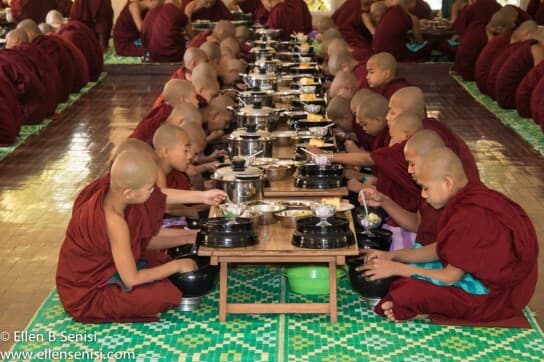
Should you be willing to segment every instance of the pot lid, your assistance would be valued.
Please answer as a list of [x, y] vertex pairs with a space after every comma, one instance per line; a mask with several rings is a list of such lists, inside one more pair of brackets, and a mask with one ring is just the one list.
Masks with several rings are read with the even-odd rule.
[[242, 113], [247, 116], [269, 116], [277, 111], [276, 110], [276, 109], [269, 107], [264, 107], [260, 106], [260, 103], [256, 102], [254, 103], [256, 104], [245, 106], [238, 111]]
[[246, 76], [250, 79], [261, 80], [276, 80], [276, 76], [275, 73], [261, 73], [262, 71], [266, 71], [266, 69], [260, 68], [259, 71], [250, 73]]
[[263, 173], [259, 168], [255, 167], [244, 167], [246, 157], [242, 156], [238, 156], [233, 159], [233, 165], [231, 166], [223, 167], [218, 169], [214, 172], [213, 179], [218, 180], [227, 181], [246, 180], [250, 180], [262, 178]]
[[269, 132], [265, 130], [253, 130], [245, 128], [239, 128], [237, 129], [231, 133], [230, 137], [231, 139], [250, 138], [256, 138], [266, 140], [271, 138], [272, 134]]

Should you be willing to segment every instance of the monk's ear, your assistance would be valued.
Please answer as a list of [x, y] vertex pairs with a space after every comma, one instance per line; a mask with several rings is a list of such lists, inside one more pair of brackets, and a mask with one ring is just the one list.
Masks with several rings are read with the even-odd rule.
[[122, 191], [122, 194], [123, 200], [130, 200], [133, 196], [134, 192], [133, 190], [128, 188], [124, 188]]
[[453, 177], [450, 175], [444, 175], [442, 180], [448, 191], [454, 190], [453, 189], [455, 184]]

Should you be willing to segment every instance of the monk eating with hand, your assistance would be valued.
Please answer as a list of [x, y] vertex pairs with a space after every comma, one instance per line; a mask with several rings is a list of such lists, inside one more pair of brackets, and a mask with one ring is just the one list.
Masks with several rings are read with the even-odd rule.
[[[526, 306], [535, 289], [537, 277], [538, 242], [535, 230], [529, 218], [521, 207], [503, 195], [479, 183], [470, 182], [467, 178], [460, 159], [448, 148], [438, 148], [423, 156], [418, 181], [422, 188], [421, 195], [434, 209], [443, 209], [439, 224], [436, 242], [419, 248], [411, 248], [390, 252], [371, 250], [364, 252], [367, 263], [359, 268], [370, 281], [397, 275], [401, 277], [392, 284], [388, 293], [375, 308], [375, 312], [393, 321], [403, 321], [430, 314], [476, 322], [498, 321], [511, 318]], [[409, 264], [437, 262], [426, 268]]]

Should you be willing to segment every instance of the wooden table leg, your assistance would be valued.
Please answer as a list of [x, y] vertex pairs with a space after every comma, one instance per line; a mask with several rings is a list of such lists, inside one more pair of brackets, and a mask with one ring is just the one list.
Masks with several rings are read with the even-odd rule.
[[330, 319], [332, 323], [336, 323], [338, 319], [337, 308], [337, 291], [336, 268], [336, 261], [329, 261], [329, 272], [330, 294], [329, 302], [330, 312]]
[[228, 269], [228, 262], [219, 262], [220, 266], [219, 279], [219, 294], [220, 292], [219, 299], [219, 322], [226, 322], [227, 310], [227, 293], [228, 285], [227, 287]]

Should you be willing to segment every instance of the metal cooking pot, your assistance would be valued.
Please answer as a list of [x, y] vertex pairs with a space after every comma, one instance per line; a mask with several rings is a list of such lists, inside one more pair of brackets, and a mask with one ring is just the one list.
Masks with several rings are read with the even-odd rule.
[[265, 73], [276, 73], [280, 70], [282, 65], [280, 60], [275, 59], [271, 59], [270, 55], [265, 57], [261, 57], [256, 60], [255, 62], [255, 66], [260, 70], [260, 69], [264, 69]]
[[247, 74], [240, 74], [244, 82], [251, 88], [262, 90], [275, 90], [277, 83], [277, 76], [273, 73], [266, 73], [266, 69], [259, 69], [259, 71]]
[[260, 130], [271, 130], [275, 129], [281, 114], [282, 110], [267, 107], [263, 107], [260, 103], [256, 102], [252, 105], [249, 105], [239, 109], [235, 113], [238, 123], [238, 128], [254, 128]]
[[256, 32], [257, 36], [262, 40], [278, 40], [280, 37], [282, 29], [267, 29], [261, 28], [263, 29], [257, 29]]
[[216, 170], [212, 177], [215, 187], [224, 190], [232, 201], [236, 203], [240, 203], [245, 201], [258, 200], [263, 200], [263, 173], [259, 168], [253, 167], [245, 167], [245, 160], [242, 158], [233, 158], [232, 166], [223, 167]]
[[237, 156], [249, 156], [261, 151], [260, 157], [272, 157], [272, 152], [273, 138], [269, 136], [260, 133], [256, 133], [254, 128], [250, 131], [245, 133], [238, 133], [229, 137], [229, 146], [232, 157]]
[[269, 91], [244, 91], [238, 93], [238, 97], [243, 103], [247, 105], [252, 104], [259, 103], [265, 106], [271, 107], [273, 104], [272, 100], [272, 96], [273, 92]]

